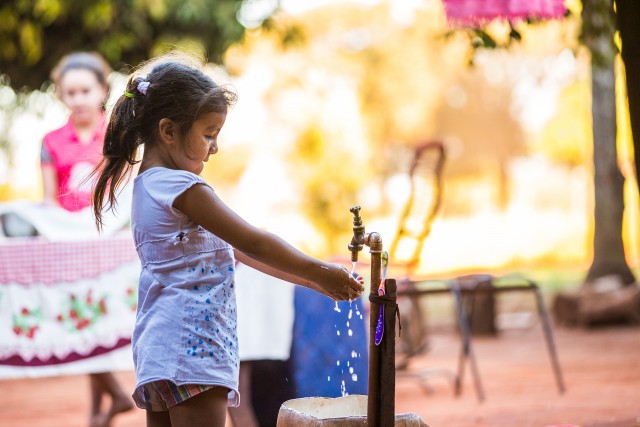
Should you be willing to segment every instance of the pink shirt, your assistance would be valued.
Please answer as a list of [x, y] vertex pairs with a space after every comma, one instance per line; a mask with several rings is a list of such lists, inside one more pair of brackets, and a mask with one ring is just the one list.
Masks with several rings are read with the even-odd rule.
[[58, 201], [63, 208], [69, 211], [77, 211], [91, 205], [92, 189], [95, 179], [88, 179], [89, 175], [102, 159], [102, 151], [105, 132], [105, 117], [103, 113], [91, 139], [88, 143], [81, 143], [71, 119], [62, 127], [46, 134], [43, 141], [41, 162], [43, 166], [48, 165], [53, 166], [56, 170], [58, 178]]

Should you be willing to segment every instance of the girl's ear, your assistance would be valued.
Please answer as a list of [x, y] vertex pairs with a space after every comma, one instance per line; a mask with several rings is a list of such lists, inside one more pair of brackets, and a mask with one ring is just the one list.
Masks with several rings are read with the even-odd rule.
[[175, 143], [177, 139], [176, 128], [175, 124], [173, 123], [171, 119], [166, 118], [162, 118], [159, 122], [158, 127], [159, 135], [163, 142], [167, 144], [171, 144]]

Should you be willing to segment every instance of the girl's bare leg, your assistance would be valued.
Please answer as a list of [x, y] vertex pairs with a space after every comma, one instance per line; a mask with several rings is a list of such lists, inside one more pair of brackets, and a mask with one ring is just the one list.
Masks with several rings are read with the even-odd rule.
[[157, 412], [147, 411], [146, 414], [146, 427], [172, 427], [170, 417], [168, 411], [161, 412]]
[[251, 397], [251, 369], [252, 365], [250, 361], [240, 362], [239, 379], [239, 391], [241, 398], [241, 403], [239, 407], [229, 407], [229, 413], [234, 427], [258, 427], [258, 423], [254, 412]]
[[111, 406], [109, 410], [106, 414], [99, 413], [91, 416], [91, 427], [108, 427], [115, 415], [133, 409], [133, 404], [129, 396], [123, 391], [114, 375], [110, 372], [90, 374], [91, 378], [92, 392], [92, 399], [94, 386], [100, 390], [100, 394], [105, 393], [110, 395], [111, 399]]
[[214, 387], [170, 408], [169, 413], [172, 427], [225, 427], [228, 394], [229, 390], [223, 387]]
[[94, 425], [94, 421], [100, 418], [101, 403], [102, 404], [103, 391], [101, 383], [95, 375], [91, 374], [89, 376], [90, 383], [91, 397], [91, 408], [90, 423], [91, 427], [95, 426]]

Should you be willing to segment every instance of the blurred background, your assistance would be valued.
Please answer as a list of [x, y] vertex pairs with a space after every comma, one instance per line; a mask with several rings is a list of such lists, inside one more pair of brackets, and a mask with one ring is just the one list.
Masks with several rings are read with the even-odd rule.
[[[176, 47], [209, 59], [219, 82], [231, 85], [239, 95], [220, 139], [220, 153], [211, 160], [203, 174], [230, 205], [256, 225], [270, 229], [315, 256], [346, 256], [351, 230], [349, 207], [360, 204], [367, 231], [379, 231], [387, 243], [397, 234], [403, 208], [411, 196], [410, 166], [416, 146], [431, 140], [443, 143], [446, 155], [441, 184], [442, 202], [424, 244], [415, 276], [433, 277], [462, 272], [516, 270], [539, 275], [551, 283], [581, 282], [593, 261], [594, 189], [590, 51], [580, 40], [582, 3], [576, 0], [566, 2], [567, 12], [562, 19], [517, 21], [493, 20], [470, 29], [450, 25], [442, 0], [281, 1], [263, 0], [179, 3], [173, 0], [64, 2], [52, 0], [10, 2], [0, 9], [3, 36], [0, 45], [0, 200], [40, 199], [39, 152], [43, 133], [65, 123], [67, 113], [48, 84], [48, 71], [58, 58], [72, 49], [98, 50], [117, 71], [112, 77], [112, 98], [120, 95], [130, 65]], [[624, 183], [624, 215], [621, 232], [628, 266], [636, 271], [640, 267], [638, 190], [633, 178]], [[633, 176], [633, 149], [620, 59], [616, 59], [618, 114], [617, 136], [618, 164], [625, 177]]]
[[[48, 74], [60, 57], [74, 50], [94, 50], [103, 55], [114, 70], [107, 110], [123, 92], [127, 73], [139, 63], [175, 48], [205, 59], [217, 82], [231, 87], [239, 95], [219, 138], [219, 151], [208, 163], [202, 175], [232, 208], [254, 225], [270, 230], [311, 255], [350, 264], [348, 245], [353, 234], [350, 207], [359, 205], [366, 230], [379, 232], [391, 253], [389, 277], [410, 278], [414, 285], [472, 274], [532, 278], [541, 288], [547, 303], [560, 294], [565, 296], [551, 311], [557, 326], [590, 326], [590, 320], [610, 320], [635, 327], [592, 332], [556, 329], [570, 396], [558, 400], [535, 319], [535, 300], [529, 296], [501, 297], [499, 313], [485, 312], [501, 333], [501, 340], [476, 340], [491, 401], [479, 408], [471, 391], [453, 401], [449, 385], [432, 385], [428, 409], [412, 378], [398, 381], [398, 400], [403, 410], [420, 411], [426, 421], [448, 425], [544, 425], [573, 420], [587, 426], [638, 426], [638, 373], [638, 330], [640, 319], [640, 209], [636, 141], [640, 140], [640, 42], [633, 34], [640, 24], [640, 4], [632, 0], [499, 0], [70, 0], [6, 0], [0, 6], [0, 202], [43, 199], [40, 154], [43, 135], [67, 122], [68, 112], [56, 95]], [[449, 295], [421, 300], [404, 312], [418, 330], [428, 322], [431, 332], [420, 331], [413, 356], [428, 352], [426, 361], [416, 357], [419, 370], [429, 361], [443, 367], [460, 357], [454, 303]], [[51, 386], [77, 388], [78, 376], [30, 382], [3, 383], [37, 396], [49, 396]], [[326, 314], [336, 315], [331, 305], [304, 303], [300, 313], [316, 308], [309, 348], [318, 349], [319, 326], [331, 326]], [[69, 403], [74, 420], [63, 425], [83, 425], [86, 401]], [[47, 425], [59, 402], [35, 411], [32, 420]], [[123, 415], [123, 425], [140, 425], [142, 413]], [[30, 413], [17, 393], [16, 419]], [[358, 270], [364, 273], [369, 257], [365, 248]], [[131, 371], [119, 378], [133, 386]], [[608, 424], [587, 424], [596, 420], [612, 421]], [[329, 353], [336, 351], [327, 338]]]

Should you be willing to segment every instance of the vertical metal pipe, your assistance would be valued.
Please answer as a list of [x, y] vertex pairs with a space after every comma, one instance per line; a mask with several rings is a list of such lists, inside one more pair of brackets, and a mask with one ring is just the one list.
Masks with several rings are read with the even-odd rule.
[[[371, 301], [370, 305], [369, 350], [368, 399], [367, 410], [367, 425], [370, 427], [380, 427], [380, 365], [380, 347], [375, 345], [375, 337], [378, 314], [380, 305]], [[382, 249], [382, 241], [381, 236], [376, 232], [365, 234], [365, 244], [370, 247], [371, 261], [370, 295], [374, 296], [378, 296], [378, 287], [381, 281]], [[394, 330], [389, 332], [393, 334]]]

